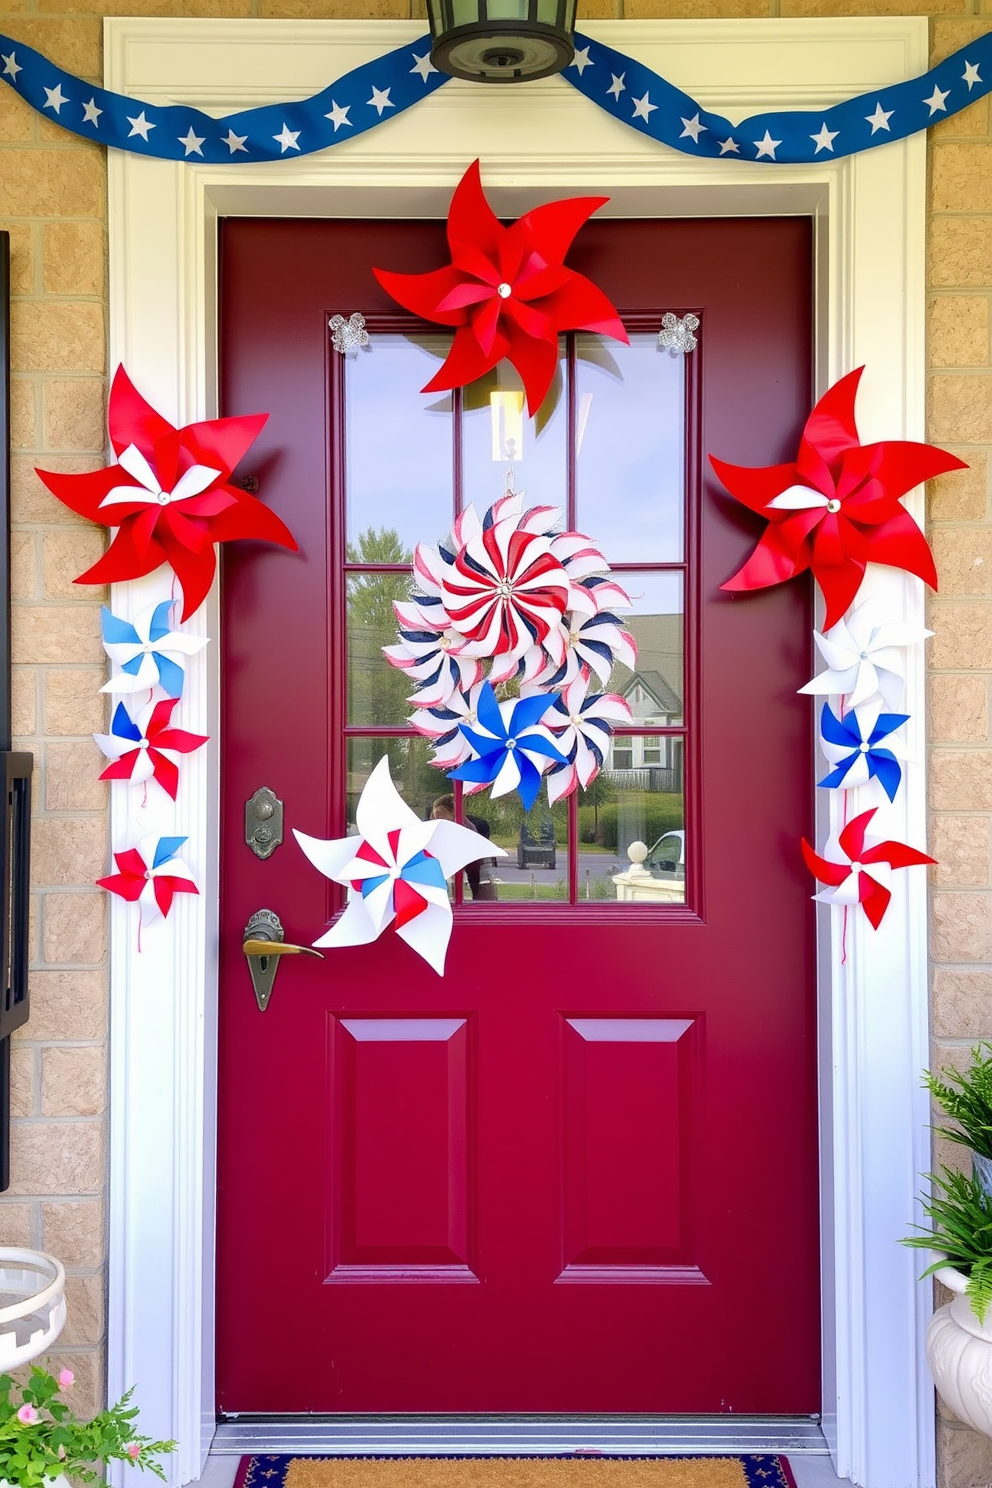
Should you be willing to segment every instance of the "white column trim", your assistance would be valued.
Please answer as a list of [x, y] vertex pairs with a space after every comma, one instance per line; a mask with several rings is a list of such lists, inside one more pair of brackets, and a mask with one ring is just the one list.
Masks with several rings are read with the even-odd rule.
[[[508, 215], [574, 188], [610, 192], [609, 213], [624, 216], [807, 214], [814, 218], [817, 244], [817, 361], [820, 389], [855, 364], [869, 364], [858, 406], [862, 436], [923, 438], [926, 137], [922, 135], [847, 159], [797, 167], [697, 161], [651, 144], [591, 105], [559, 78], [508, 91], [454, 82], [409, 113], [324, 154], [261, 165], [189, 166], [110, 152], [111, 350], [157, 407], [178, 421], [211, 415], [216, 405], [216, 218], [221, 215], [440, 217], [467, 161], [480, 154], [496, 209]], [[186, 833], [203, 897], [182, 903], [151, 954], [135, 955], [133, 923], [124, 905], [112, 903], [110, 1391], [136, 1383], [146, 1431], [180, 1440], [169, 1483], [198, 1477], [213, 1428], [214, 1071], [216, 1059], [217, 645], [190, 666], [184, 726], [214, 735], [212, 746], [185, 760], [174, 831]], [[839, 923], [821, 922], [820, 995], [821, 1173], [824, 1264], [824, 1426], [839, 1473], [868, 1488], [934, 1488], [933, 1395], [921, 1347], [931, 1296], [916, 1280], [919, 1259], [896, 1244], [915, 1208], [918, 1171], [928, 1168], [927, 1109], [918, 1078], [927, 1057], [926, 884], [921, 870], [909, 872], [877, 934], [853, 917], [843, 964]], [[737, 118], [762, 110], [828, 103], [923, 72], [928, 64], [925, 18], [841, 18], [800, 20], [588, 23], [590, 34], [642, 58], [704, 103]], [[422, 34], [421, 23], [127, 19], [105, 20], [107, 86], [153, 102], [183, 101], [221, 112], [309, 94], [363, 61]], [[919, 845], [925, 841], [925, 767], [916, 764], [886, 821], [887, 831]], [[922, 620], [924, 595], [918, 581], [877, 569], [868, 578]], [[911, 656], [907, 703], [918, 759], [923, 760], [924, 658]], [[156, 578], [115, 588], [113, 604], [123, 611], [161, 593]], [[193, 624], [216, 637], [219, 610], [214, 596]], [[128, 828], [117, 792], [114, 840]], [[922, 517], [919, 492], [908, 505]]]

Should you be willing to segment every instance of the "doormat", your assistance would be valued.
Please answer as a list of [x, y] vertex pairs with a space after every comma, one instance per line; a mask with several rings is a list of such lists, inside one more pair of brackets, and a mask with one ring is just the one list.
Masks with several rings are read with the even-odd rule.
[[786, 1457], [775, 1455], [712, 1456], [633, 1458], [580, 1451], [568, 1456], [498, 1457], [346, 1457], [248, 1456], [242, 1458], [233, 1488], [797, 1488]]

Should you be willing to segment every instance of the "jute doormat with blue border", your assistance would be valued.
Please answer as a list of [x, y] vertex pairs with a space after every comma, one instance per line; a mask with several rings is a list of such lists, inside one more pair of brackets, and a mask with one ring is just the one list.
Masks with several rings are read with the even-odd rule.
[[312, 1457], [257, 1455], [242, 1457], [233, 1488], [797, 1488], [786, 1458], [776, 1455], [704, 1456], [639, 1458], [593, 1454], [586, 1449], [567, 1456], [489, 1457]]

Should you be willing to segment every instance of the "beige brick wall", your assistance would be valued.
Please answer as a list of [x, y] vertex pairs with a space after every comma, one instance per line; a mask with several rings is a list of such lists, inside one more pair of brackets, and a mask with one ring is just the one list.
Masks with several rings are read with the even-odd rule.
[[[13, 1187], [0, 1206], [0, 1240], [43, 1245], [63, 1257], [71, 1271], [71, 1320], [63, 1348], [90, 1399], [102, 1391], [105, 1244], [106, 942], [104, 903], [91, 882], [106, 863], [105, 798], [89, 733], [105, 723], [96, 594], [70, 582], [94, 558], [101, 536], [54, 501], [33, 476], [34, 463], [67, 470], [90, 469], [102, 459], [106, 369], [105, 187], [103, 154], [35, 115], [5, 88], [0, 90], [0, 211], [13, 236], [14, 638], [15, 731], [37, 755], [32, 1019], [14, 1049]], [[941, 861], [933, 886], [933, 1027], [935, 1060], [962, 1059], [971, 1040], [992, 1036], [992, 744], [989, 731], [989, 682], [992, 671], [992, 531], [988, 487], [992, 418], [989, 303], [992, 296], [992, 100], [983, 100], [931, 131], [929, 286], [929, 437], [967, 458], [972, 470], [934, 483], [928, 511], [943, 589], [934, 604], [930, 702], [932, 848]], [[0, 28], [76, 72], [100, 81], [100, 14], [397, 18], [424, 14], [422, 0], [75, 0], [0, 0]], [[934, 61], [992, 27], [992, 0], [583, 0], [580, 15], [631, 18], [915, 13], [930, 15]], [[992, 1444], [942, 1419], [941, 1474], [945, 1488], [992, 1485]]]

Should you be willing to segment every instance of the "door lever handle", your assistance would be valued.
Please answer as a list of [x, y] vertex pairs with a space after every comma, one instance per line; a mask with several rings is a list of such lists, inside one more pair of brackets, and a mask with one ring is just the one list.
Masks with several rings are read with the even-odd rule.
[[252, 984], [259, 1010], [263, 1012], [267, 1009], [281, 958], [286, 955], [307, 955], [322, 959], [322, 953], [314, 949], [285, 942], [283, 927], [277, 915], [272, 910], [262, 909], [253, 915], [245, 928], [242, 947], [248, 963]]
[[275, 941], [261, 940], [252, 938], [243, 941], [243, 950], [246, 956], [253, 957], [261, 957], [304, 954], [323, 959], [322, 953], [312, 948], [288, 943], [282, 943]]

